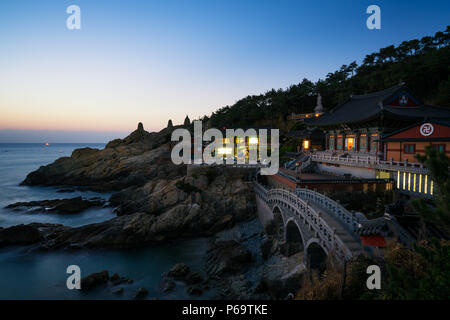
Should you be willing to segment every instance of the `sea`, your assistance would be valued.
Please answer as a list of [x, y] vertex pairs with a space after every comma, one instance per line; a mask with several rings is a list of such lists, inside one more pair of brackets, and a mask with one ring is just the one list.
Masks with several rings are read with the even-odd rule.
[[[208, 238], [197, 238], [152, 247], [129, 250], [86, 250], [72, 251], [32, 252], [25, 247], [12, 247], [0, 248], [0, 299], [59, 299], [132, 299], [136, 291], [141, 287], [145, 287], [149, 292], [148, 299], [190, 299], [195, 298], [187, 295], [186, 286], [178, 281], [174, 290], [166, 293], [162, 289], [162, 274], [170, 269], [176, 263], [183, 262], [199, 273], [204, 273], [202, 260], [208, 244]], [[79, 143], [75, 144], [24, 144], [0, 143], [0, 227], [6, 228], [11, 226], [36, 222], [61, 224], [74, 227], [105, 221], [115, 217], [112, 208], [93, 208], [74, 215], [60, 215], [52, 213], [35, 213], [19, 212], [4, 208], [11, 203], [53, 199], [71, 198], [81, 196], [86, 198], [99, 197], [107, 199], [112, 194], [75, 190], [69, 193], [60, 193], [58, 187], [23, 186], [19, 185], [29, 173], [62, 157], [69, 157], [75, 149], [87, 147], [102, 149], [106, 144]], [[81, 277], [107, 269], [111, 275], [116, 272], [120, 275], [133, 279], [133, 284], [122, 285], [124, 291], [121, 295], [114, 294], [110, 288], [99, 288], [91, 292], [85, 293], [75, 289], [68, 289], [66, 283], [69, 276], [66, 269], [72, 264], [80, 267]], [[213, 291], [205, 293], [198, 298], [206, 299], [213, 295]]]

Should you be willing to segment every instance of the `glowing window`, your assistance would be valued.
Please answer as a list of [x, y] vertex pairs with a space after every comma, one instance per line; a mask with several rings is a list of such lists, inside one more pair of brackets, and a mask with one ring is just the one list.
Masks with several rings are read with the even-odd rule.
[[422, 187], [422, 176], [420, 173], [419, 178], [419, 188], [418, 192], [421, 193]]
[[249, 140], [249, 144], [254, 145], [258, 144], [258, 138], [256, 137], [250, 137]]
[[400, 189], [400, 171], [398, 171], [397, 174], [397, 189]]
[[428, 177], [429, 176], [425, 175], [424, 182], [424, 193], [427, 194], [428, 192], [427, 187]]
[[218, 148], [218, 154], [221, 155], [227, 155], [232, 154], [232, 148]]
[[346, 149], [349, 150], [353, 150], [354, 146], [354, 138], [352, 137], [347, 137], [346, 140]]
[[402, 189], [405, 190], [407, 189], [407, 173], [405, 172], [402, 173], [403, 177], [403, 182]]
[[414, 174], [413, 177], [413, 192], [416, 192], [416, 174]]

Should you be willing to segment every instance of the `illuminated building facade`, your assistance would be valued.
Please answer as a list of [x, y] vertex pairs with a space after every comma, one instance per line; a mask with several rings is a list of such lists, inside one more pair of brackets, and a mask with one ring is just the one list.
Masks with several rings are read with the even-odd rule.
[[[390, 178], [395, 180], [395, 186], [402, 191], [420, 194], [432, 195], [434, 186], [428, 174], [428, 170], [418, 163], [414, 157], [415, 153], [424, 153], [425, 145], [432, 145], [439, 150], [447, 153], [448, 147], [449, 134], [450, 109], [431, 106], [422, 103], [402, 82], [397, 86], [381, 91], [363, 95], [353, 96], [345, 102], [327, 113], [317, 118], [304, 121], [308, 125], [322, 129], [325, 134], [325, 151], [316, 153], [311, 156], [312, 160], [317, 163], [319, 170], [336, 174], [349, 174], [355, 177], [385, 179]], [[425, 135], [419, 133], [422, 127]], [[431, 126], [435, 129], [435, 133], [429, 133], [432, 131]]]

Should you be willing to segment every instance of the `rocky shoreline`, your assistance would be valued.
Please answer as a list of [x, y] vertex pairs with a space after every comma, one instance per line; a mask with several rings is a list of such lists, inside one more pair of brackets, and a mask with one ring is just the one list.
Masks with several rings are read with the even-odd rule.
[[45, 200], [39, 201], [21, 202], [17, 202], [6, 206], [6, 209], [11, 209], [14, 211], [19, 211], [29, 213], [35, 213], [42, 212], [46, 213], [67, 214], [74, 214], [79, 213], [86, 210], [90, 208], [101, 207], [105, 206], [106, 201], [100, 198], [85, 199], [81, 197], [74, 197], [76, 198], [65, 199]]
[[[212, 287], [219, 289], [216, 299], [282, 299], [296, 291], [291, 284], [299, 282], [304, 272], [299, 266], [302, 257], [287, 257], [282, 254], [282, 246], [272, 238], [268, 239], [257, 217], [251, 179], [252, 171], [247, 169], [176, 165], [170, 160], [170, 133], [175, 127], [165, 129], [158, 133], [147, 133], [139, 123], [138, 129], [124, 139], [111, 141], [103, 150], [86, 148], [75, 150], [70, 157], [62, 158], [29, 174], [22, 184], [29, 185], [59, 186], [69, 190], [73, 188], [85, 188], [96, 191], [115, 191], [107, 203], [115, 208], [116, 217], [103, 222], [74, 227], [53, 224], [35, 223], [0, 229], [0, 247], [15, 246], [24, 246], [33, 251], [121, 249], [135, 248], [155, 245], [170, 241], [203, 236], [212, 237], [211, 244], [204, 257], [206, 273], [205, 277], [189, 271], [181, 276], [177, 273], [182, 266], [168, 271], [162, 280], [164, 290], [171, 291], [177, 281], [185, 281], [189, 295], [201, 296], [204, 291]], [[88, 208], [107, 205], [102, 199], [85, 199], [77, 198], [14, 203], [7, 207], [12, 210], [27, 208], [34, 211], [65, 214], [76, 214]], [[102, 282], [107, 283], [112, 281], [103, 273]], [[137, 297], [143, 298], [147, 289], [143, 288]]]

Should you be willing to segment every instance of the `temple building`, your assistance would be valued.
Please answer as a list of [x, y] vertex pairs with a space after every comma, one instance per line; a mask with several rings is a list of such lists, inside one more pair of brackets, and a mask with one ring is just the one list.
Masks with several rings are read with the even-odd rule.
[[[328, 112], [318, 117], [305, 120], [305, 124], [322, 129], [325, 134], [325, 150], [317, 152], [311, 155], [311, 160], [315, 162], [319, 171], [341, 175], [350, 175], [361, 178], [390, 178], [395, 180], [398, 189], [417, 193], [432, 194], [432, 183], [428, 175], [428, 170], [413, 157], [417, 153], [424, 153], [424, 145], [435, 145], [438, 149], [446, 152], [449, 147], [446, 142], [450, 140], [450, 133], [448, 125], [450, 121], [450, 109], [426, 105], [411, 92], [404, 83], [385, 90], [368, 94], [351, 96], [347, 101]], [[419, 188], [419, 178], [414, 179], [414, 174], [421, 174]], [[416, 183], [415, 188], [412, 181]]]
[[417, 154], [424, 155], [426, 146], [430, 146], [441, 152], [444, 152], [448, 155], [450, 155], [450, 121], [445, 122], [441, 121], [429, 120], [431, 121], [424, 121], [383, 136], [380, 140], [384, 146], [384, 160], [416, 162], [415, 155]]

